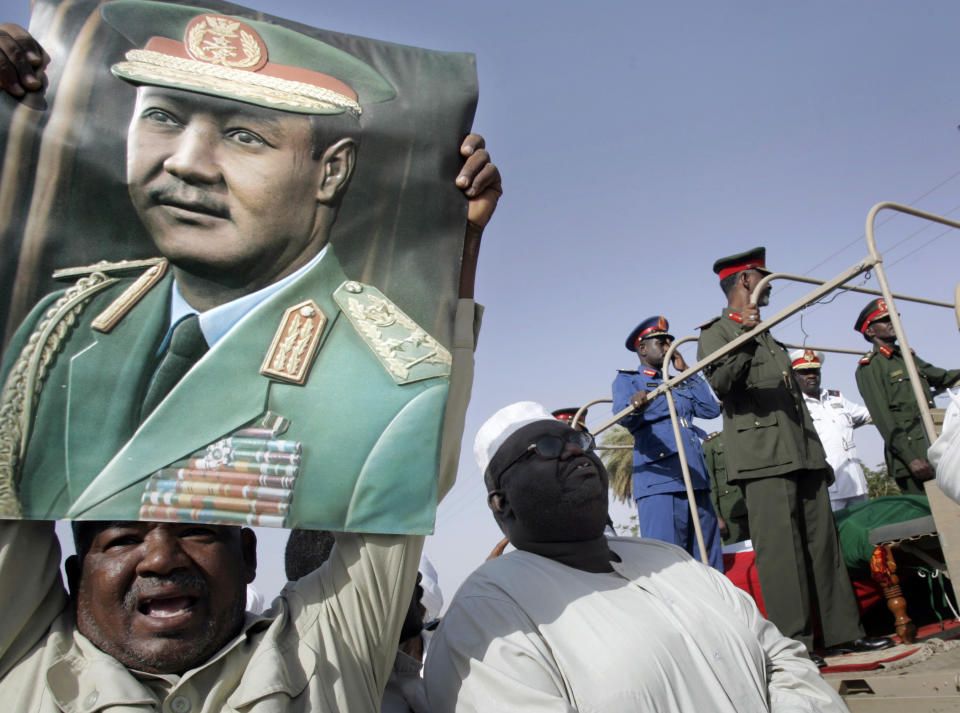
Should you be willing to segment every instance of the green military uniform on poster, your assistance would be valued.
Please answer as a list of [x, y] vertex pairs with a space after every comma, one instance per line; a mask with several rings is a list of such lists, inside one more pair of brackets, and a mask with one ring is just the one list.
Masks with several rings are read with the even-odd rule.
[[723, 437], [720, 432], [713, 432], [703, 442], [704, 458], [711, 477], [711, 498], [718, 516], [722, 518], [727, 528], [727, 534], [722, 538], [725, 545], [740, 542], [750, 539], [747, 511], [742, 489], [727, 482]]
[[[123, 278], [94, 296], [68, 335], [46, 375], [21, 473], [19, 493], [22, 508], [33, 517], [112, 519], [161, 518], [181, 510], [217, 511], [217, 520], [230, 517], [232, 503], [210, 499], [228, 496], [243, 474], [228, 455], [212, 453], [233, 433], [255, 425], [265, 416], [284, 419], [284, 428], [271, 440], [300, 444], [293, 459], [260, 457], [274, 462], [257, 463], [244, 493], [250, 505], [236, 523], [293, 527], [326, 522], [329, 528], [386, 532], [393, 527], [419, 533], [430, 532], [437, 497], [435, 481], [418, 476], [435, 468], [449, 371], [449, 352], [423, 335], [420, 356], [426, 358], [401, 377], [377, 358], [387, 339], [368, 339], [363, 333], [375, 328], [372, 316], [397, 318], [398, 309], [371, 287], [347, 280], [330, 248], [314, 266], [261, 305], [255, 313], [215, 345], [141, 424], [138, 419], [143, 390], [157, 359], [153, 355], [166, 329], [171, 280], [168, 272], [105, 334], [90, 326], [133, 283]], [[308, 299], [325, 318], [303, 384], [294, 384], [261, 370], [266, 357], [279, 355], [270, 343], [285, 324], [284, 312]], [[39, 306], [11, 345], [10, 354], [18, 355], [55, 295]], [[371, 313], [355, 307], [356, 323], [340, 307], [372, 297], [377, 303]], [[111, 374], [111, 399], [102, 400], [103, 374]], [[382, 488], [399, 475], [403, 487]], [[97, 404], [97, 418], [84, 417]], [[275, 491], [290, 490], [285, 499]]]
[[[726, 482], [743, 487], [748, 515], [749, 528], [768, 617], [789, 637], [799, 639], [812, 651], [814, 627], [811, 611], [817, 610], [826, 646], [864, 637], [852, 590], [840, 551], [828, 495], [826, 457], [792, 374], [791, 361], [785, 349], [767, 330], [706, 368], [707, 378], [723, 405]], [[726, 306], [720, 316], [702, 325], [698, 348], [698, 361], [739, 337], [759, 321], [757, 305], [748, 306], [748, 298], [759, 279], [769, 272], [765, 267], [765, 249], [759, 248], [716, 261], [714, 268], [723, 286], [725, 278], [739, 280], [727, 293], [729, 301], [736, 290], [744, 313]], [[759, 300], [765, 305], [769, 287]]]

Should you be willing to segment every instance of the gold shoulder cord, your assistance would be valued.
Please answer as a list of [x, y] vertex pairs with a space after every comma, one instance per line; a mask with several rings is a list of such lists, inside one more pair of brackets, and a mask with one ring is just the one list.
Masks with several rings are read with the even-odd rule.
[[41, 391], [47, 368], [60, 349], [68, 333], [75, 324], [77, 318], [93, 295], [119, 280], [114, 277], [108, 277], [102, 272], [94, 272], [75, 283], [50, 307], [24, 347], [11, 370], [0, 394], [0, 517], [21, 518], [22, 513], [16, 485], [19, 464], [24, 454], [30, 431], [35, 401]]

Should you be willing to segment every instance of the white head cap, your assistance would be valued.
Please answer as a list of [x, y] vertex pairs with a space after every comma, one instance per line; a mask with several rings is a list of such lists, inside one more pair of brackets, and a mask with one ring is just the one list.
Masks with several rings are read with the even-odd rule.
[[794, 369], [805, 369], [820, 368], [824, 360], [824, 352], [807, 349], [795, 349], [790, 351], [790, 358]]
[[507, 438], [525, 425], [542, 420], [554, 420], [553, 416], [541, 404], [530, 401], [522, 401], [507, 406], [499, 410], [482, 425], [477, 434], [474, 444], [474, 455], [481, 472], [485, 473], [490, 461]]
[[443, 604], [443, 596], [439, 586], [437, 572], [428, 557], [424, 555], [420, 559], [419, 570], [422, 576], [421, 583], [423, 594], [421, 601], [426, 610], [424, 621], [428, 622], [439, 617]]

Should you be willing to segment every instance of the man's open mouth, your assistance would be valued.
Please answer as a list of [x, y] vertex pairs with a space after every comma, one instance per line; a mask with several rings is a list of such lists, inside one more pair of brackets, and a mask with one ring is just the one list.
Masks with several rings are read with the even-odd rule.
[[187, 612], [196, 602], [198, 598], [191, 596], [176, 596], [172, 597], [148, 598], [141, 601], [137, 608], [140, 613], [144, 615], [156, 618], [171, 618]]

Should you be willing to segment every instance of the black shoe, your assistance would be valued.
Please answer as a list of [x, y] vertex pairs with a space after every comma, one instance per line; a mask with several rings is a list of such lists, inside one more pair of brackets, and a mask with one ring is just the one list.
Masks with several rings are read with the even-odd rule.
[[877, 651], [893, 647], [895, 644], [893, 640], [887, 637], [863, 637], [843, 643], [825, 650], [825, 654], [829, 656], [860, 652], [866, 652]]
[[818, 654], [810, 652], [809, 655], [811, 661], [819, 668], [823, 668], [827, 666], [827, 662], [825, 661], [823, 657]]

